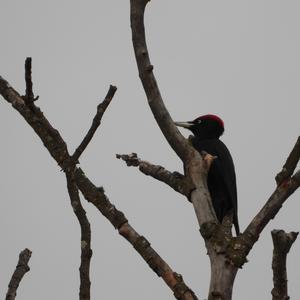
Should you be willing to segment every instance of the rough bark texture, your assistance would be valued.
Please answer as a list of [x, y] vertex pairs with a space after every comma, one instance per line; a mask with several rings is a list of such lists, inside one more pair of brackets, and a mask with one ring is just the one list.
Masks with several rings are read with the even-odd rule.
[[[233, 283], [237, 268], [232, 267], [225, 263], [225, 253], [212, 254], [215, 250], [215, 240], [210, 238], [215, 234], [215, 229], [218, 223], [212, 204], [206, 181], [211, 160], [205, 161], [186, 139], [182, 137], [172, 120], [164, 104], [157, 85], [153, 72], [153, 65], [151, 64], [146, 43], [144, 23], [144, 14], [147, 0], [131, 0], [131, 24], [133, 45], [140, 77], [148, 100], [149, 105], [156, 120], [162, 132], [173, 149], [183, 161], [185, 170], [185, 175], [194, 187], [189, 198], [193, 204], [194, 208], [202, 234], [206, 239], [206, 243], [210, 257], [213, 263], [210, 292], [209, 293], [209, 299], [231, 299], [232, 284], [228, 289], [228, 282]], [[217, 256], [218, 260], [212, 259]], [[218, 267], [214, 266], [217, 261]]]
[[151, 244], [132, 227], [123, 213], [117, 209], [109, 200], [102, 188], [97, 188], [84, 174], [82, 170], [78, 168], [76, 171], [76, 182], [78, 187], [84, 196], [86, 200], [94, 204], [99, 210], [111, 223], [119, 232], [136, 250], [155, 273], [164, 280], [174, 293], [177, 299], [197, 299], [197, 298], [190, 288], [185, 284], [181, 276], [174, 272], [171, 268], [159, 255], [151, 246]]
[[208, 300], [215, 300], [232, 299], [232, 294], [233, 286], [236, 274], [238, 269], [232, 265], [228, 263], [224, 255], [218, 255], [215, 251], [211, 251], [213, 252], [209, 253], [211, 266], [211, 275], [209, 291], [210, 291], [209, 295]]
[[80, 277], [79, 300], [90, 300], [90, 288], [91, 284], [90, 279], [90, 266], [92, 254], [91, 243], [91, 231], [90, 224], [85, 211], [81, 204], [77, 186], [75, 180], [74, 176], [74, 172], [66, 172], [67, 186], [69, 195], [71, 202], [72, 207], [80, 225], [81, 233], [81, 261], [79, 271]]
[[287, 274], [286, 265], [287, 255], [289, 252], [292, 245], [297, 237], [298, 233], [294, 232], [287, 233], [282, 230], [273, 230], [271, 233], [274, 247], [273, 252], [272, 268], [273, 270], [273, 279], [274, 287], [272, 290], [272, 300], [288, 300], [289, 298], [288, 294], [287, 279]]
[[[119, 229], [120, 234], [126, 238], [135, 248], [136, 250], [148, 264], [168, 285], [172, 290], [177, 298], [183, 300], [195, 300], [197, 298], [190, 288], [185, 284], [181, 276], [174, 272], [170, 267], [158, 254], [150, 245], [143, 247], [137, 246], [141, 237], [129, 223], [122, 212], [116, 209], [105, 194], [103, 188], [98, 188], [88, 179], [80, 168], [75, 168], [75, 180], [77, 186], [84, 196], [86, 200], [90, 202], [111, 222], [114, 227]], [[66, 172], [71, 171], [74, 166], [74, 162], [69, 153], [65, 142], [57, 130], [53, 128], [42, 112], [34, 103], [29, 107], [21, 96], [0, 76], [0, 93], [6, 101], [12, 105], [24, 118], [37, 134], [51, 155], [62, 169]], [[148, 253], [151, 253], [151, 259], [149, 258]]]
[[196, 214], [200, 227], [207, 222], [213, 223], [217, 223], [217, 221], [207, 187], [206, 180], [208, 170], [208, 166], [197, 151], [190, 145], [189, 141], [180, 134], [163, 102], [156, 80], [153, 73], [153, 65], [151, 65], [146, 42], [144, 23], [144, 19], [145, 7], [149, 1], [145, 0], [131, 0], [131, 19], [132, 39], [140, 78], [144, 88], [148, 101], [150, 107], [159, 127], [170, 145], [184, 163], [185, 170], [185, 174], [190, 180], [195, 187], [195, 191], [191, 193], [191, 200], [194, 206]]
[[260, 234], [263, 230], [270, 220], [274, 218], [288, 197], [298, 189], [300, 185], [300, 169], [289, 179], [285, 181], [279, 186], [278, 186], [274, 192], [263, 207], [253, 219], [242, 234], [235, 239], [233, 239], [227, 251], [227, 256], [237, 267], [241, 267], [247, 260], [246, 258], [248, 254], [252, 248], [259, 238]]
[[279, 185], [283, 183], [283, 182], [291, 176], [292, 176], [297, 165], [300, 157], [300, 138], [299, 136], [295, 144], [282, 169], [281, 172], [278, 173], [275, 178], [278, 186]]
[[205, 226], [205, 234], [203, 234], [203, 228], [201, 228], [201, 232], [204, 237], [206, 246], [208, 253], [210, 261], [211, 269], [211, 274], [208, 298], [208, 300], [227, 300], [232, 299], [232, 291], [234, 282], [238, 269], [231, 261], [227, 256], [227, 251], [233, 238], [231, 233], [232, 221], [232, 216], [227, 216], [224, 221], [222, 225], [218, 225], [207, 223]]
[[[265, 226], [277, 213], [286, 199], [299, 187], [300, 181], [300, 176], [299, 171], [290, 179], [299, 160], [300, 154], [299, 139], [295, 146], [286, 163], [281, 174], [277, 176], [278, 187], [258, 214], [257, 214], [243, 233], [237, 237], [232, 237], [230, 231], [223, 226], [218, 224], [207, 187], [206, 179], [210, 163], [201, 158], [199, 154], [195, 152], [186, 140], [178, 132], [164, 104], [153, 73], [153, 66], [150, 62], [146, 41], [144, 23], [144, 16], [145, 10], [148, 0], [130, 0], [131, 8], [131, 24], [133, 45], [140, 77], [152, 112], [162, 132], [172, 148], [178, 155], [184, 163], [185, 175], [194, 187], [191, 191], [189, 198], [193, 204], [200, 228], [200, 231], [205, 240], [211, 263], [211, 280], [209, 294], [208, 298], [211, 300], [215, 299], [230, 300], [232, 297], [232, 289], [235, 277], [238, 270], [247, 260], [246, 258]], [[179, 182], [172, 182], [172, 189], [179, 191]], [[166, 182], [159, 177], [157, 179], [165, 182], [171, 186], [170, 182]], [[154, 179], [156, 174], [151, 174]]]
[[25, 249], [19, 254], [19, 258], [18, 263], [10, 281], [8, 287], [8, 289], [5, 300], [13, 300], [15, 299], [17, 294], [17, 290], [21, 281], [23, 277], [30, 269], [28, 265], [32, 252], [28, 249]]
[[132, 153], [128, 155], [126, 154], [117, 154], [116, 157], [126, 162], [127, 166], [139, 167], [139, 170], [144, 174], [152, 177], [160, 181], [165, 183], [173, 189], [178, 192], [189, 198], [194, 188], [194, 186], [189, 179], [189, 178], [177, 172], [171, 172], [167, 170], [163, 167], [159, 165], [154, 165], [149, 162], [142, 160], [138, 157], [136, 153]]
[[[267, 202], [250, 223], [244, 232], [237, 237], [231, 237], [231, 227], [232, 221], [229, 216], [227, 224], [219, 224], [216, 217], [206, 183], [207, 175], [211, 163], [211, 159], [202, 159], [200, 155], [180, 133], [175, 125], [164, 104], [153, 72], [153, 66], [150, 62], [145, 36], [144, 19], [145, 8], [149, 0], [130, 0], [132, 38], [139, 74], [152, 112], [162, 132], [170, 145], [184, 163], [184, 175], [177, 176], [162, 168], [140, 160], [135, 156], [128, 157], [121, 155], [120, 157], [128, 163], [139, 167], [142, 172], [168, 184], [175, 190], [185, 195], [193, 204], [200, 228], [201, 233], [205, 241], [211, 263], [211, 278], [208, 300], [231, 300], [233, 284], [238, 270], [247, 260], [246, 258], [262, 231], [270, 220], [276, 215], [285, 201], [300, 186], [300, 171], [294, 172], [300, 157], [299, 138], [281, 172], [277, 175], [276, 179], [278, 186]], [[140, 235], [129, 223], [125, 215], [110, 202], [103, 189], [95, 186], [76, 165], [80, 156], [89, 143], [100, 123], [102, 116], [116, 89], [111, 87], [102, 107], [98, 105], [98, 110], [91, 127], [83, 141], [73, 155], [69, 154], [66, 144], [57, 130], [52, 127], [39, 108], [35, 105], [31, 79], [31, 60], [26, 62], [26, 96], [21, 96], [0, 76], [0, 94], [19, 112], [38, 135], [51, 155], [67, 175], [68, 188], [72, 204], [80, 203], [78, 188], [87, 201], [91, 202], [111, 223], [125, 239], [131, 243], [136, 250], [155, 273], [162, 278], [171, 289], [177, 299], [198, 299], [184, 282], [181, 276], [173, 271], [151, 246], [147, 239]], [[90, 246], [82, 250], [82, 274], [86, 288], [90, 283], [87, 274], [89, 267], [89, 261], [91, 253]], [[89, 227], [88, 221], [78, 216], [79, 220], [85, 228]], [[91, 238], [87, 236], [88, 230], [81, 233], [85, 242]], [[84, 211], [80, 211], [80, 215], [85, 215]], [[183, 187], [183, 182], [189, 184]], [[83, 253], [86, 249], [90, 251]]]

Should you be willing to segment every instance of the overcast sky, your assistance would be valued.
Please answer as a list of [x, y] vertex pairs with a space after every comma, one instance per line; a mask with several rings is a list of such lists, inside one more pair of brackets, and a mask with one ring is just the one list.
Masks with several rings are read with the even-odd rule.
[[[148, 239], [153, 246], [175, 271], [182, 274], [186, 282], [201, 299], [206, 299], [209, 281], [209, 263], [192, 206], [182, 196], [160, 183], [115, 159], [115, 153], [137, 152], [141, 158], [162, 165], [171, 170], [183, 171], [181, 163], [164, 139], [153, 118], [138, 76], [131, 40], [129, 17], [129, 0], [75, 1], [2, 0], [0, 6], [1, 49], [0, 62], [0, 73], [19, 93], [24, 93], [24, 62], [27, 55], [33, 58], [34, 92], [41, 97], [37, 103], [68, 143], [70, 153], [74, 150], [90, 125], [98, 103], [104, 98], [110, 84], [117, 85], [118, 91], [103, 119], [102, 125], [81, 159], [81, 167], [96, 185], [103, 185], [111, 201], [124, 212], [134, 228]], [[299, 1], [259, 0], [196, 1], [152, 0], [148, 6], [146, 16], [146, 31], [151, 59], [164, 101], [174, 120], [185, 121], [207, 113], [218, 114], [225, 121], [225, 133], [222, 139], [230, 149], [235, 163], [237, 176], [240, 228], [244, 229], [275, 188], [274, 177], [281, 168], [299, 133], [300, 34]], [[41, 299], [74, 299], [78, 298], [80, 242], [79, 226], [69, 203], [64, 176], [30, 127], [4, 100], [0, 99], [1, 172], [0, 231], [0, 286], [1, 298], [5, 295], [10, 277], [16, 265], [19, 252], [28, 246], [33, 252], [30, 262], [31, 271], [25, 275], [18, 292], [18, 300]], [[174, 299], [170, 290], [149, 268], [132, 248], [94, 207], [83, 200], [92, 228], [92, 299]], [[249, 261], [237, 275], [233, 299], [269, 299], [272, 286], [271, 258], [272, 246], [270, 231], [275, 228], [295, 231], [299, 229], [299, 191], [288, 200], [276, 218], [267, 227], [249, 256]], [[289, 293], [292, 299], [300, 299], [300, 242], [296, 241], [288, 258]]]

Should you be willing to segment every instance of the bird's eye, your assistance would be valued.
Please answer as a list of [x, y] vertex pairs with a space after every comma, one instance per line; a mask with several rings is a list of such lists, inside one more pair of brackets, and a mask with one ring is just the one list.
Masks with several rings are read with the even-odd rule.
[[201, 119], [197, 119], [196, 122], [198, 124], [199, 124], [203, 121]]

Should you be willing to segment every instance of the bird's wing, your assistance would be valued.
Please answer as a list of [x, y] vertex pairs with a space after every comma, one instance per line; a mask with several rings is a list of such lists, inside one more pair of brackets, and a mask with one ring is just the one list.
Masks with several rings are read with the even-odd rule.
[[230, 200], [233, 210], [234, 219], [233, 222], [235, 226], [237, 233], [239, 233], [239, 229], [237, 213], [237, 196], [236, 177], [234, 165], [230, 152], [222, 141], [218, 139], [200, 140], [194, 138], [192, 142], [194, 146], [199, 152], [204, 151], [212, 155], [217, 156], [216, 160], [214, 160], [213, 165], [214, 171], [220, 174], [219, 179], [223, 181], [224, 184], [229, 195]]

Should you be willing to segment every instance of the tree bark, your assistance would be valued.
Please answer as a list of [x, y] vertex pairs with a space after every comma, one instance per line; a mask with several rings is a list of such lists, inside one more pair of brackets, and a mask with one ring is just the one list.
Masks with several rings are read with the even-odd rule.
[[287, 233], [282, 230], [272, 230], [271, 235], [272, 233], [273, 246], [274, 244], [273, 255], [272, 265], [273, 273], [273, 279], [274, 287], [272, 290], [272, 300], [288, 300], [289, 298], [288, 294], [287, 277], [286, 263], [287, 259], [287, 255], [289, 252], [292, 245], [298, 236], [298, 232], [293, 232]]
[[[132, 244], [137, 252], [141, 255], [144, 260], [157, 275], [161, 277], [174, 293], [175, 297], [181, 300], [196, 300], [198, 299], [191, 289], [184, 282], [182, 276], [176, 273], [151, 246], [128, 222], [127, 218], [110, 202], [103, 189], [95, 186], [86, 176], [80, 168], [75, 168], [75, 180], [77, 186], [87, 201], [91, 202], [110, 222], [128, 242]], [[12, 105], [23, 117], [41, 139], [44, 145], [51, 155], [62, 169], [63, 171], [68, 172], [74, 167], [74, 161], [69, 153], [65, 142], [57, 129], [53, 128], [50, 123], [39, 108], [33, 103], [27, 104], [23, 97], [15, 90], [11, 87], [7, 81], [0, 76], [0, 93], [6, 101]]]
[[228, 300], [232, 299], [232, 293], [234, 281], [238, 270], [237, 268], [228, 262], [224, 255], [218, 255], [214, 250], [209, 254], [210, 260], [211, 270], [211, 274], [209, 290], [209, 295], [208, 300]]
[[211, 162], [210, 160], [204, 160], [201, 156], [179, 132], [163, 102], [156, 80], [153, 73], [153, 66], [150, 62], [146, 41], [144, 23], [144, 16], [145, 10], [148, 0], [131, 0], [131, 24], [133, 45], [140, 77], [152, 112], [162, 132], [172, 148], [184, 163], [185, 174], [187, 181], [191, 182], [193, 187], [189, 196], [189, 200], [193, 203], [194, 208], [200, 229], [202, 234], [205, 238], [209, 256], [212, 264], [211, 272], [211, 285], [209, 295], [209, 299], [217, 299], [230, 300], [233, 283], [237, 268], [226, 263], [225, 252], [221, 253], [216, 252], [215, 247], [218, 242], [211, 238], [219, 226], [212, 204], [211, 198], [207, 186], [207, 175]]
[[28, 265], [32, 252], [28, 249], [26, 248], [19, 254], [19, 258], [18, 263], [10, 281], [8, 287], [8, 289], [5, 300], [15, 300], [17, 294], [17, 290], [21, 281], [24, 276], [30, 269]]

